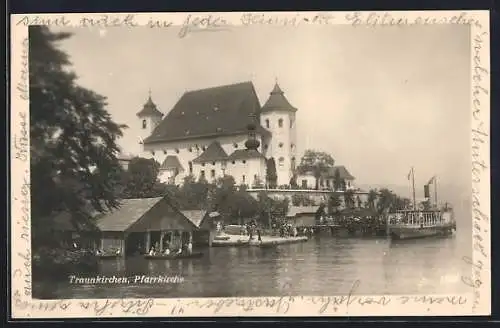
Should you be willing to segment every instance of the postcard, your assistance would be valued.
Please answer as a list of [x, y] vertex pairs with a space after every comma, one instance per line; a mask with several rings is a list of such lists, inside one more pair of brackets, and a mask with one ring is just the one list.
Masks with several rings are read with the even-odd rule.
[[391, 11], [383, 12], [270, 12], [31, 14], [11, 16], [11, 214], [10, 226], [11, 314], [13, 319], [262, 316], [399, 316], [490, 315], [490, 102], [489, 13], [485, 11]]

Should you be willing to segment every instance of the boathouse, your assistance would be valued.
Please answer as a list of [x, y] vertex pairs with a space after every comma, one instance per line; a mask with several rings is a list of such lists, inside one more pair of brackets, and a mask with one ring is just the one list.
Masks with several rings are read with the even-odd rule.
[[56, 236], [65, 236], [69, 243], [73, 240], [77, 240], [80, 247], [99, 249], [105, 252], [114, 251], [119, 251], [122, 256], [147, 253], [153, 246], [160, 251], [167, 247], [176, 250], [191, 240], [194, 247], [211, 244], [216, 225], [212, 222], [213, 217], [206, 211], [197, 210], [189, 211], [182, 211], [173, 206], [165, 196], [156, 198], [128, 199], [121, 200], [119, 208], [103, 213], [93, 213], [91, 217], [94, 224], [90, 227], [75, 227], [71, 222], [71, 217], [69, 213], [62, 213], [57, 216], [57, 223]]
[[158, 198], [130, 199], [124, 199], [118, 209], [105, 214], [98, 218], [96, 224], [101, 234], [99, 249], [103, 250], [114, 249], [119, 249], [123, 255], [130, 255], [136, 253], [145, 253], [153, 247], [161, 252], [166, 247], [173, 249], [179, 249], [190, 240], [195, 247], [204, 244], [210, 244], [211, 226], [208, 213], [204, 211], [180, 211], [170, 203], [166, 197]]

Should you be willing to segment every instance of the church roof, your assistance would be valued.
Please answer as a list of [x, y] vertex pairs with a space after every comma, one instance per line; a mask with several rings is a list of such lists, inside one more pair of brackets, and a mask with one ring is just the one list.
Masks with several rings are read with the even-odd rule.
[[[355, 177], [352, 175], [350, 173], [346, 168], [345, 166], [335, 166], [330, 168], [329, 167], [328, 171], [323, 174], [322, 173], [322, 177], [327, 178], [334, 178], [336, 170], [340, 171], [339, 172], [340, 178], [344, 180], [355, 180]], [[305, 172], [301, 172], [301, 174], [307, 175], [311, 175], [314, 173], [311, 171], [307, 171]]]
[[147, 101], [144, 105], [142, 110], [136, 114], [138, 117], [153, 116], [158, 116], [162, 117], [164, 115], [157, 108], [156, 104], [152, 101], [151, 95], [150, 95]]
[[259, 152], [259, 151], [251, 149], [252, 150], [246, 149], [238, 149], [240, 150], [236, 150], [228, 157], [228, 161], [232, 161], [248, 159], [255, 158], [261, 158], [265, 159], [264, 155]]
[[202, 154], [193, 160], [194, 163], [199, 163], [215, 161], [220, 160], [227, 159], [228, 156], [218, 141], [215, 141], [210, 144]]
[[[250, 81], [236, 84], [215, 87], [185, 92], [183, 95], [149, 137], [144, 140], [145, 144], [150, 143], [181, 140], [193, 138], [212, 137], [247, 133], [247, 125], [252, 119], [248, 116], [252, 113], [258, 113], [260, 109], [260, 104], [253, 85]], [[256, 132], [268, 136], [270, 132], [258, 125]]]
[[172, 155], [168, 155], [163, 162], [160, 167], [160, 169], [170, 170], [171, 169], [177, 169], [180, 171], [184, 171], [184, 169], [181, 164], [177, 156]]
[[291, 105], [284, 95], [284, 93], [281, 89], [277, 83], [276, 83], [273, 89], [270, 94], [270, 96], [267, 101], [262, 108], [260, 112], [268, 112], [276, 110], [296, 112], [298, 110]]
[[333, 177], [335, 176], [335, 172], [338, 168], [339, 172], [340, 178], [344, 180], [354, 180], [355, 178], [356, 177], [352, 176], [346, 168], [345, 166], [335, 166], [331, 168], [330, 167], [328, 174], [329, 177]]

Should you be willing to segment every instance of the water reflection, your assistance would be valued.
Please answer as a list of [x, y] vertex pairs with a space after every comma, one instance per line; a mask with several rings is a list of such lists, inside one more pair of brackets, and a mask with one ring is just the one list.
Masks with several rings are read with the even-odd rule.
[[470, 254], [470, 243], [463, 242], [460, 236], [449, 238], [392, 242], [386, 239], [357, 239], [335, 238], [331, 236], [319, 236], [305, 243], [279, 246], [275, 248], [241, 247], [227, 248], [209, 248], [201, 250], [205, 256], [199, 259], [165, 260], [146, 260], [140, 257], [130, 258], [126, 260], [102, 260], [99, 274], [107, 276], [158, 276], [163, 275], [184, 277], [184, 284], [141, 284], [88, 286], [70, 285], [66, 282], [55, 284], [38, 284], [34, 286], [35, 297], [53, 298], [58, 297], [81, 298], [118, 297], [214, 297], [279, 295], [283, 293], [307, 295], [331, 295], [349, 292], [355, 280], [361, 280], [356, 292], [361, 294], [438, 293], [463, 292], [465, 286], [459, 278], [471, 271], [461, 258]]

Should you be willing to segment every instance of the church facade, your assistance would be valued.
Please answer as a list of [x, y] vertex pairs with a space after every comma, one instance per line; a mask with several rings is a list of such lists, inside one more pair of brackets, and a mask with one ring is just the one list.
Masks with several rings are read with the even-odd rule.
[[137, 115], [141, 131], [142, 157], [153, 158], [161, 164], [159, 177], [162, 182], [181, 185], [185, 177], [191, 175], [197, 180], [203, 177], [208, 181], [213, 181], [225, 175], [232, 175], [238, 185], [242, 184], [252, 187], [261, 187], [266, 185], [266, 172], [269, 159], [274, 159], [276, 170], [276, 185], [288, 185], [295, 169], [297, 159], [296, 150], [296, 109], [289, 103], [277, 82], [265, 104], [261, 106], [252, 82], [241, 83], [185, 92], [166, 116], [160, 112], [150, 95], [142, 110]]

